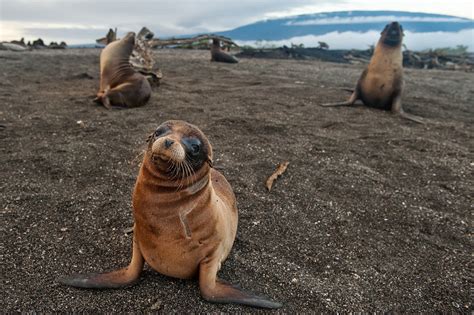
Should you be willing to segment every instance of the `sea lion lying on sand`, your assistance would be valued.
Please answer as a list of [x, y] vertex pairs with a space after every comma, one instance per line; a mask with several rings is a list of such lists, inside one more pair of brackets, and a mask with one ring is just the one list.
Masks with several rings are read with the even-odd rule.
[[220, 44], [220, 40], [214, 38], [211, 47], [210, 52], [211, 50], [211, 61], [219, 62], [232, 63], [238, 63], [238, 61], [234, 56], [230, 55], [221, 48]]

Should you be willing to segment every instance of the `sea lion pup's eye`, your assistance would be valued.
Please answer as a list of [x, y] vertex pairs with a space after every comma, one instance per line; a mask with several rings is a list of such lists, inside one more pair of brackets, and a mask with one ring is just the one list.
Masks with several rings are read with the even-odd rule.
[[186, 151], [192, 156], [197, 156], [201, 153], [202, 149], [202, 145], [201, 141], [197, 138], [186, 138], [182, 140], [183, 145], [186, 147]]
[[154, 133], [154, 136], [157, 137], [158, 137], [162, 136], [165, 132], [169, 130], [169, 128], [165, 126], [163, 126], [159, 127]]
[[201, 148], [199, 144], [192, 144], [191, 147], [192, 150], [191, 151], [192, 154], [198, 154], [200, 152]]

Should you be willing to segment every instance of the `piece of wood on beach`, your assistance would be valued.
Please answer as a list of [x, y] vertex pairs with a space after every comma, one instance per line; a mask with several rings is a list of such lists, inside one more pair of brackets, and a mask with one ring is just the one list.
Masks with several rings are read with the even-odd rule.
[[268, 191], [271, 191], [272, 186], [274, 181], [285, 172], [289, 164], [289, 161], [286, 161], [279, 164], [273, 174], [267, 179], [266, 183], [266, 187]]

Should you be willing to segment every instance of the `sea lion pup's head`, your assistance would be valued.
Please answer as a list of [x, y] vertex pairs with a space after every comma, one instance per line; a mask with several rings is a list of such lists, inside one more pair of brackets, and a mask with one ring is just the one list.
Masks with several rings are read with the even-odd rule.
[[172, 180], [178, 180], [193, 177], [202, 171], [207, 173], [208, 168], [212, 166], [212, 148], [207, 138], [201, 130], [197, 127], [184, 121], [176, 120], [170, 120], [161, 124], [149, 138], [148, 153], [148, 157], [159, 173]]
[[136, 36], [134, 32], [129, 32], [124, 36], [126, 37], [122, 38], [122, 41], [126, 42], [128, 44], [134, 45], [135, 43], [135, 36]]
[[380, 42], [386, 45], [393, 47], [400, 46], [402, 42], [404, 34], [402, 26], [397, 22], [393, 22], [391, 23], [386, 25], [384, 29], [381, 34]]

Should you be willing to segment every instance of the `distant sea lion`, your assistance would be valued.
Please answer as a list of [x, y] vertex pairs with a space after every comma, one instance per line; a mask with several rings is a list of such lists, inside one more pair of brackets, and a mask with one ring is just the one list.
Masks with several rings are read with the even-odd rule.
[[124, 269], [100, 274], [78, 275], [60, 281], [64, 284], [82, 288], [117, 288], [132, 284], [138, 279], [145, 261], [155, 270], [165, 275], [184, 279], [199, 276], [199, 285], [201, 294], [205, 300], [218, 303], [233, 303], [265, 308], [279, 308], [281, 304], [242, 290], [217, 278], [217, 273], [230, 252], [236, 235], [238, 216], [235, 196], [230, 185], [222, 174], [212, 168], [212, 148], [206, 136], [195, 126], [182, 121], [166, 121], [149, 138], [149, 144], [145, 154], [132, 197], [135, 223], [133, 230], [133, 252], [130, 265]]
[[106, 46], [106, 45], [117, 40], [117, 28], [114, 30], [110, 28], [105, 37], [104, 37], [97, 39], [96, 38], [96, 43], [99, 44]]
[[21, 41], [16, 40], [12, 40], [10, 43], [18, 45], [26, 48], [28, 46], [25, 43], [23, 36], [20, 40]]
[[95, 101], [99, 102], [109, 109], [113, 106], [126, 107], [135, 107], [145, 105], [148, 101], [151, 95], [151, 88], [149, 83], [146, 78], [132, 67], [129, 60], [135, 45], [135, 35], [132, 31], [120, 40], [108, 44], [102, 51], [100, 57], [100, 88]]
[[220, 44], [220, 40], [216, 39], [213, 39], [213, 42], [211, 46], [211, 61], [219, 62], [232, 63], [238, 63], [238, 61], [234, 56], [230, 55], [221, 48]]
[[353, 105], [357, 100], [361, 100], [366, 106], [389, 110], [405, 118], [419, 123], [423, 123], [422, 119], [416, 116], [408, 114], [403, 111], [401, 99], [404, 85], [403, 76], [403, 67], [402, 40], [404, 35], [402, 26], [397, 22], [392, 22], [386, 26], [382, 33], [369, 64], [362, 74], [357, 83], [356, 87], [348, 101], [337, 103], [324, 104], [321, 106], [342, 106]]

